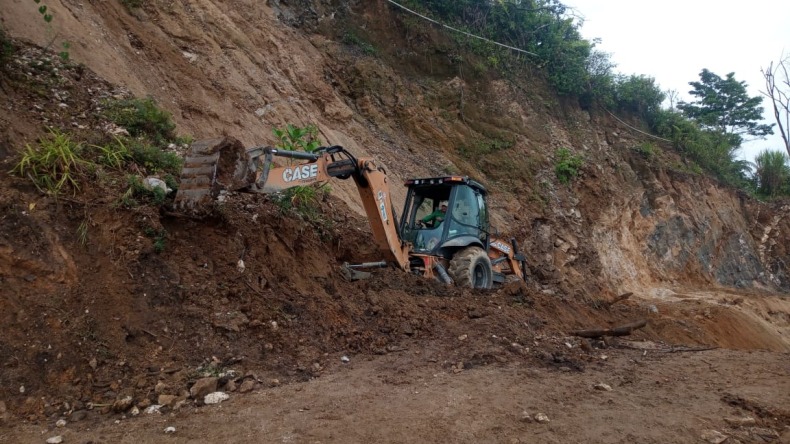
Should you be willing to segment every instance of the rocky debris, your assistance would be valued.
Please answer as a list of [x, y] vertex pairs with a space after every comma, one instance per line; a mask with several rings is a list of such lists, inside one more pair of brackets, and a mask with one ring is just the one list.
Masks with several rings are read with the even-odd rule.
[[165, 195], [170, 193], [174, 190], [167, 186], [166, 182], [159, 178], [152, 176], [148, 176], [143, 181], [143, 186], [148, 190], [153, 191], [154, 189], [158, 189], [165, 193]]
[[760, 428], [756, 427], [751, 429], [751, 433], [761, 438], [762, 442], [769, 442], [780, 438], [779, 433], [775, 430], [768, 428]]
[[61, 428], [59, 427], [64, 427], [67, 425], [67, 421], [63, 419], [58, 419], [60, 420], [56, 421], [55, 426]]
[[217, 404], [222, 402], [230, 398], [229, 394], [222, 392], [215, 392], [207, 394], [204, 398], [204, 404], [210, 405], [211, 404]]
[[178, 397], [175, 395], [162, 394], [158, 396], [157, 400], [157, 404], [164, 406], [171, 407], [176, 403]]
[[157, 413], [161, 413], [161, 408], [163, 407], [162, 405], [154, 404], [155, 405], [151, 405], [146, 408], [145, 407], [144, 413], [149, 414]]
[[163, 393], [168, 389], [168, 385], [161, 381], [158, 381], [154, 388], [154, 393], [158, 395]]
[[2, 424], [7, 421], [9, 415], [8, 414], [7, 408], [5, 402], [1, 401], [0, 402], [0, 424]]
[[598, 383], [593, 386], [593, 387], [595, 390], [604, 391], [612, 391], [612, 387], [610, 385], [603, 383]]
[[736, 428], [753, 426], [757, 423], [756, 419], [750, 416], [735, 418], [724, 418], [724, 421], [731, 426]]
[[536, 422], [541, 423], [546, 423], [550, 422], [550, 420], [546, 414], [542, 413], [536, 413], [533, 418]]
[[122, 398], [115, 401], [112, 406], [112, 411], [118, 413], [122, 413], [127, 411], [133, 404], [133, 399], [130, 395]]
[[242, 393], [246, 393], [251, 391], [255, 388], [256, 381], [252, 379], [247, 379], [242, 382], [242, 383], [239, 388], [239, 392]]
[[704, 430], [700, 436], [700, 438], [706, 442], [713, 444], [719, 444], [727, 440], [728, 436], [725, 435], [718, 431], [714, 430]]
[[218, 378], [214, 377], [208, 377], [204, 378], [198, 379], [195, 383], [190, 389], [189, 393], [192, 398], [197, 400], [202, 399], [207, 395], [213, 392], [216, 392], [218, 387]]
[[88, 412], [85, 410], [74, 410], [69, 417], [69, 421], [74, 422], [82, 421], [83, 420], [88, 416]]
[[229, 392], [233, 392], [237, 390], [237, 386], [236, 382], [232, 379], [229, 379], [224, 386], [224, 391]]
[[212, 322], [214, 327], [233, 332], [239, 332], [251, 322], [248, 317], [242, 313], [237, 311], [231, 311], [229, 312], [220, 312], [214, 313]]
[[46, 443], [49, 444], [59, 444], [63, 443], [63, 437], [59, 435], [57, 436], [51, 437], [46, 440]]
[[129, 411], [129, 414], [133, 417], [135, 417], [139, 415], [140, 413], [139, 407], [135, 406]]

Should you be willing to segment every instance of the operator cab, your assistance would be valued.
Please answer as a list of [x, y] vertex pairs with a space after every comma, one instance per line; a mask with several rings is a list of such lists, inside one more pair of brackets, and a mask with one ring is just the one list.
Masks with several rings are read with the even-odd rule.
[[[449, 259], [456, 250], [472, 245], [478, 245], [484, 249], [488, 247], [489, 233], [489, 223], [485, 188], [479, 183], [466, 177], [457, 176], [435, 178], [415, 179], [407, 181], [408, 192], [400, 225], [402, 239], [413, 244], [413, 252], [445, 257]], [[446, 212], [441, 211], [444, 205]]]

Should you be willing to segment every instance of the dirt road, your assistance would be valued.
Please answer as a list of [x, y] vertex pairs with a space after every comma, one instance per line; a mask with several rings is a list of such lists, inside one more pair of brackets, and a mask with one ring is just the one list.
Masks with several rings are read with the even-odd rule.
[[[220, 405], [184, 408], [172, 414], [144, 414], [114, 423], [110, 421], [69, 423], [64, 427], [24, 425], [0, 432], [1, 443], [38, 443], [60, 434], [66, 443], [177, 443], [200, 442], [274, 443], [381, 442], [511, 443], [526, 442], [557, 443], [674, 443], [715, 442], [728, 436], [727, 442], [790, 442], [790, 357], [787, 353], [747, 352], [720, 350], [674, 352], [621, 349], [593, 350], [593, 361], [582, 371], [560, 366], [555, 369], [535, 368], [517, 361], [449, 372], [427, 352], [416, 348], [385, 356], [352, 358], [348, 364], [339, 364], [329, 375], [306, 382], [264, 389], [245, 395], [235, 395]], [[540, 412], [549, 419], [545, 423], [535, 419]], [[176, 433], [166, 434], [164, 429], [173, 426]]]

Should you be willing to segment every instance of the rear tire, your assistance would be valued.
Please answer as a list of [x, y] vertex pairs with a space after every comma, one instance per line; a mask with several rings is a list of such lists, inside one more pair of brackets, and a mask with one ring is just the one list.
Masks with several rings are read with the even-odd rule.
[[490, 289], [493, 285], [493, 272], [491, 263], [487, 254], [482, 248], [475, 246], [470, 246], [456, 253], [451, 260], [448, 272], [453, 279], [456, 285], [460, 287]]

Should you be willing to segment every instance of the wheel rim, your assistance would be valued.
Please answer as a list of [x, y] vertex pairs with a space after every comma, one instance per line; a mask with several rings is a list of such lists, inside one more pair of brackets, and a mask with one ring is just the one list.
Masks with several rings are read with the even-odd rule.
[[474, 288], [482, 288], [487, 286], [487, 279], [485, 267], [483, 264], [478, 263], [473, 270], [473, 284]]

